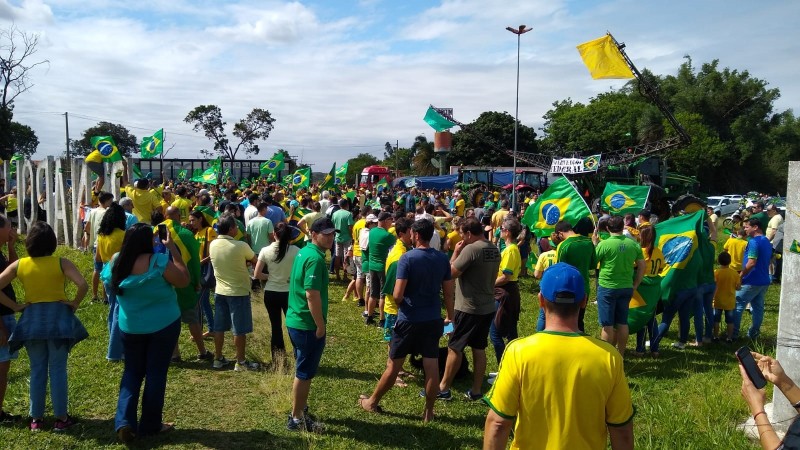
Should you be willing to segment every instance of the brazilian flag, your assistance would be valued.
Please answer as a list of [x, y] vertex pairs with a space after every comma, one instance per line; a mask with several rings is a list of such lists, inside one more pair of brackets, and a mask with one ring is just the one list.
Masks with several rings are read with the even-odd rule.
[[95, 136], [90, 139], [90, 142], [94, 150], [98, 151], [102, 157], [103, 162], [113, 162], [122, 160], [122, 156], [118, 149], [114, 140], [111, 136]]
[[162, 128], [157, 131], [151, 136], [144, 137], [140, 146], [141, 155], [142, 159], [151, 158], [163, 153], [163, 149], [164, 133]]
[[269, 161], [265, 162], [260, 165], [260, 175], [272, 175], [276, 174], [281, 171], [284, 167], [284, 160], [285, 156], [283, 152], [277, 152]]
[[182, 180], [185, 180], [187, 176], [188, 172], [186, 169], [181, 169], [178, 173], [178, 178]]
[[305, 234], [300, 229], [298, 225], [300, 220], [307, 214], [313, 211], [298, 206], [292, 210], [288, 222], [292, 230], [290, 243], [301, 248], [305, 245]]
[[644, 209], [650, 190], [650, 186], [621, 185], [611, 182], [607, 182], [601, 198], [602, 200], [602, 208], [612, 214], [619, 215], [630, 213], [635, 214]]
[[296, 170], [292, 176], [291, 181], [293, 189], [297, 190], [303, 188], [308, 188], [310, 184], [311, 173], [311, 169], [308, 167]]
[[376, 188], [380, 190], [387, 190], [388, 188], [388, 183], [386, 178], [383, 178], [376, 184]]
[[334, 163], [332, 167], [322, 183], [320, 184], [319, 189], [322, 190], [326, 190], [331, 189], [335, 186], [335, 182], [336, 164]]
[[335, 171], [334, 182], [335, 186], [341, 186], [342, 184], [346, 184], [346, 175], [348, 170], [349, 162], [346, 162]]
[[287, 175], [283, 177], [281, 184], [284, 186], [288, 187], [291, 186], [293, 178], [293, 175], [291, 174], [287, 174]]
[[646, 276], [635, 291], [629, 303], [628, 324], [630, 333], [635, 333], [645, 326], [653, 315], [658, 303], [661, 299], [662, 283], [662, 278], [659, 276]]
[[565, 176], [551, 184], [539, 198], [535, 204], [527, 208], [521, 222], [530, 228], [536, 237], [546, 237], [552, 233], [557, 222], [564, 219], [574, 226], [579, 220], [585, 217], [591, 217], [591, 212], [583, 199]]
[[[698, 275], [703, 263], [703, 255], [707, 246], [700, 246], [700, 239], [707, 239], [702, 230], [706, 211], [700, 210], [691, 214], [675, 217], [656, 224], [655, 229], [656, 234], [655, 241], [656, 245], [664, 255], [664, 268], [661, 273], [662, 279], [661, 286], [662, 290], [661, 297], [663, 301], [668, 303], [675, 292], [685, 289], [696, 287]], [[705, 250], [698, 251], [699, 247]]]
[[218, 217], [219, 217], [219, 213], [212, 208], [208, 206], [198, 206], [193, 210], [201, 212], [208, 223], [211, 227], [216, 222]]
[[18, 161], [23, 161], [24, 157], [20, 154], [18, 153], [14, 153], [11, 158], [10, 161], [10, 175], [13, 176], [16, 174], [17, 164], [18, 166]]

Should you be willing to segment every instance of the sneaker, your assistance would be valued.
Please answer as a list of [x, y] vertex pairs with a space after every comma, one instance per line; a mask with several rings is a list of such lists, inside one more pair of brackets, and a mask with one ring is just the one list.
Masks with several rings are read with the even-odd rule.
[[32, 419], [30, 423], [30, 430], [33, 432], [38, 432], [43, 430], [44, 425], [42, 420], [40, 419]]
[[289, 414], [287, 424], [287, 429], [290, 431], [302, 431], [313, 432], [320, 433], [324, 428], [324, 424], [315, 420], [310, 415], [306, 415], [301, 419], [295, 419]]
[[362, 298], [357, 300], [357, 306], [360, 307], [364, 307], [365, 305], [365, 300]]
[[[436, 399], [448, 401], [452, 399], [452, 395], [450, 390], [448, 389], [449, 390], [441, 391], [437, 394]], [[424, 389], [420, 391], [419, 396], [424, 398], [425, 396], [426, 398], [426, 393]]]
[[131, 426], [126, 425], [122, 427], [117, 431], [117, 435], [119, 440], [124, 443], [129, 443], [134, 440], [136, 436]]
[[498, 374], [498, 372], [490, 372], [488, 375], [489, 378], [496, 378]]
[[365, 325], [375, 325], [376, 323], [375, 318], [371, 315], [370, 315], [365, 318]]
[[489, 385], [493, 385], [496, 380], [496, 378], [488, 378], [487, 382]]
[[20, 421], [22, 417], [18, 415], [14, 415], [4, 411], [0, 410], [0, 423], [12, 423]]
[[288, 416], [287, 426], [287, 430], [292, 431], [301, 431], [304, 429], [305, 425], [304, 421], [301, 419], [294, 419], [290, 413]]
[[385, 328], [385, 319], [380, 319], [377, 326], [380, 328]]
[[234, 371], [238, 372], [247, 371], [254, 371], [260, 369], [260, 364], [255, 362], [250, 362], [246, 360], [242, 362], [236, 362], [234, 369]]
[[208, 350], [203, 354], [197, 355], [196, 358], [198, 360], [213, 361], [214, 357], [213, 353]]
[[223, 357], [218, 359], [214, 359], [212, 366], [216, 369], [221, 369], [228, 365], [232, 363], [233, 362]]
[[68, 416], [65, 420], [56, 419], [53, 429], [54, 432], [61, 432], [72, 426], [76, 423], [72, 417]]
[[468, 391], [464, 393], [464, 396], [467, 400], [471, 401], [475, 401], [479, 400], [483, 398], [483, 394], [481, 393], [473, 394], [471, 390], [468, 390]]
[[682, 342], [674, 342], [673, 344], [672, 342], [672, 347], [678, 349], [685, 349], [686, 344]]
[[180, 356], [173, 356], [172, 358], [171, 356], [170, 363], [174, 364], [183, 362]]

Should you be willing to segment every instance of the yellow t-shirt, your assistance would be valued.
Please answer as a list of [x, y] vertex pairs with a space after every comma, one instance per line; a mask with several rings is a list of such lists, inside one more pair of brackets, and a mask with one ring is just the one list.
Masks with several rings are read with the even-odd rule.
[[46, 256], [42, 257], [26, 257], [18, 259], [17, 275], [22, 284], [25, 292], [25, 302], [30, 303], [58, 302], [56, 301], [66, 300], [65, 288], [66, 278], [61, 267], [61, 258], [56, 256]]
[[650, 277], [656, 277], [661, 276], [661, 273], [665, 266], [665, 262], [663, 252], [659, 248], [654, 246], [653, 249], [652, 254], [648, 255], [645, 248], [642, 249], [645, 257], [646, 268], [645, 272], [645, 276]]
[[557, 262], [557, 255], [556, 250], [551, 250], [540, 254], [538, 258], [534, 269], [535, 271], [544, 272], [548, 268], [553, 265]]
[[212, 241], [217, 238], [217, 234], [213, 227], [206, 227], [195, 234], [195, 238], [199, 244], [199, 254], [200, 260], [204, 259], [205, 257], [209, 256], [209, 251], [207, 245]]
[[220, 235], [210, 243], [209, 248], [211, 260], [214, 269], [216, 281], [215, 293], [228, 296], [249, 296], [251, 288], [251, 279], [245, 262], [251, 260], [256, 256], [248, 244], [244, 242], [235, 240], [228, 235]]
[[455, 204], [456, 211], [456, 215], [458, 216], [462, 216], [463, 218], [465, 207], [465, 200], [461, 197]]
[[495, 413], [506, 419], [516, 419], [512, 449], [605, 449], [607, 444], [607, 426], [623, 426], [631, 420], [634, 414], [630, 391], [623, 369], [623, 358], [610, 344], [584, 334], [543, 331], [531, 336], [514, 340], [505, 349], [496, 380], [484, 399]]
[[151, 223], [151, 218], [153, 210], [161, 207], [161, 201], [159, 197], [151, 191], [135, 188], [128, 185], [125, 189], [126, 196], [131, 198], [134, 206], [133, 211], [139, 222], [146, 223]]
[[177, 208], [180, 213], [181, 223], [187, 223], [189, 214], [192, 208], [192, 202], [189, 200], [179, 196], [172, 202], [171, 206]]
[[730, 268], [722, 267], [714, 271], [714, 276], [716, 284], [716, 289], [714, 295], [713, 304], [713, 308], [728, 311], [734, 310], [735, 305], [735, 297], [737, 289], [740, 287], [740, 277], [737, 271]]
[[521, 268], [522, 263], [521, 260], [521, 255], [518, 247], [516, 243], [511, 244], [506, 246], [501, 255], [501, 261], [498, 273], [498, 277], [505, 273], [508, 277], [508, 281], [517, 281]]
[[[387, 256], [386, 263], [386, 273], [390, 273], [390, 266], [395, 262], [395, 272], [396, 270], [396, 263], [406, 251], [405, 245], [399, 239], [392, 248]], [[399, 313], [398, 308], [392, 295], [385, 294], [384, 309], [384, 313], [397, 315]]]
[[501, 209], [492, 214], [491, 221], [491, 225], [493, 229], [497, 229], [501, 226], [503, 221], [509, 213], [509, 210], [505, 210]]
[[747, 240], [745, 239], [731, 237], [731, 238], [726, 241], [723, 247], [731, 256], [731, 263], [729, 267], [737, 272], [742, 270], [745, 249], [747, 245]]
[[125, 231], [117, 228], [113, 230], [110, 235], [106, 235], [98, 234], [97, 239], [97, 252], [102, 262], [107, 263], [115, 253], [119, 252], [122, 246], [123, 240], [125, 235]]
[[454, 230], [449, 233], [448, 232], [447, 238], [449, 245], [449, 252], [452, 254], [454, 251], [456, 244], [461, 241], [461, 237], [458, 231], [459, 230]]
[[[357, 241], [361, 231], [366, 225], [366, 220], [363, 218], [355, 222], [352, 229], [352, 235], [355, 239]], [[360, 246], [356, 241], [352, 248], [354, 258], [355, 257], [362, 257], [362, 252]]]

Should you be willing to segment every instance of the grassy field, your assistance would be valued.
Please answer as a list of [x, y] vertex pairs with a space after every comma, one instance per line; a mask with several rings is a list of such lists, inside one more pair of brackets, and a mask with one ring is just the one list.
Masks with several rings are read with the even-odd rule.
[[[291, 433], [285, 429], [292, 379], [291, 361], [271, 361], [269, 354], [269, 325], [260, 293], [252, 296], [255, 330], [248, 341], [248, 359], [265, 363], [265, 371], [238, 373], [231, 370], [214, 371], [209, 364], [191, 360], [197, 351], [184, 328], [179, 341], [185, 362], [170, 367], [164, 421], [176, 421], [176, 432], [137, 441], [133, 448], [232, 448], [241, 449], [282, 448], [478, 448], [482, 445], [483, 425], [487, 408], [481, 402], [468, 402], [461, 397], [471, 384], [465, 380], [454, 383], [454, 401], [437, 403], [437, 420], [425, 426], [420, 419], [423, 402], [417, 395], [422, 386], [421, 374], [410, 380], [407, 388], [395, 388], [383, 399], [384, 415], [365, 413], [356, 404], [359, 393], [371, 393], [386, 363], [387, 348], [377, 328], [363, 325], [358, 307], [351, 301], [341, 302], [344, 285], [334, 282], [331, 288], [328, 339], [319, 376], [313, 381], [310, 399], [311, 411], [327, 425], [324, 434]], [[626, 369], [637, 412], [634, 423], [637, 449], [757, 449], [735, 427], [748, 413], [739, 393], [740, 379], [734, 355], [735, 345], [718, 344], [679, 351], [670, 347], [677, 334], [677, 323], [663, 342], [660, 360], [627, 358]], [[107, 306], [86, 301], [77, 312], [92, 337], [76, 346], [69, 359], [69, 410], [80, 422], [63, 435], [49, 431], [33, 434], [27, 429], [28, 421], [15, 425], [0, 425], [0, 449], [78, 449], [123, 448], [116, 440], [113, 421], [122, 366], [105, 361]], [[28, 362], [24, 350], [12, 365], [5, 409], [13, 413], [26, 415], [28, 406]], [[762, 341], [747, 345], [774, 355], [779, 287], [771, 286], [768, 295]], [[520, 336], [532, 334], [535, 320], [532, 282], [525, 278]], [[67, 248], [58, 252], [77, 263], [88, 279], [91, 268], [88, 256]], [[596, 307], [589, 305], [586, 318], [587, 332], [599, 336]], [[492, 348], [488, 349], [489, 371], [497, 370]], [[227, 337], [225, 355], [233, 357], [231, 337]], [[53, 418], [46, 419], [46, 431], [52, 427]], [[747, 314], [743, 319], [743, 330], [750, 324]]]

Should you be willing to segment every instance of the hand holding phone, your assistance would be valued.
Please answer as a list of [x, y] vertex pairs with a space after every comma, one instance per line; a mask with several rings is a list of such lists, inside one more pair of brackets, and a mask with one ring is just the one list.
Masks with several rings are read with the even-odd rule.
[[762, 389], [766, 386], [767, 382], [751, 353], [750, 349], [746, 346], [743, 346], [736, 351], [736, 356], [743, 367], [749, 379], [757, 389]]
[[159, 239], [162, 243], [166, 241], [167, 237], [167, 228], [165, 224], [158, 224], [158, 235]]

